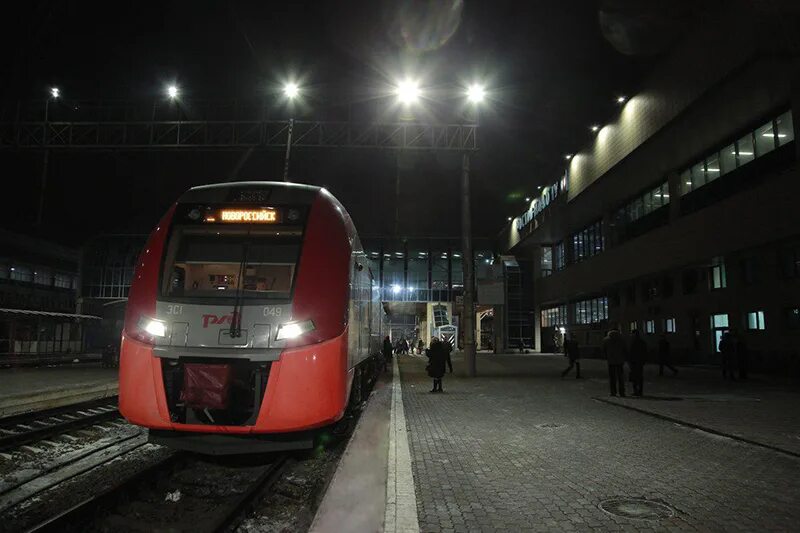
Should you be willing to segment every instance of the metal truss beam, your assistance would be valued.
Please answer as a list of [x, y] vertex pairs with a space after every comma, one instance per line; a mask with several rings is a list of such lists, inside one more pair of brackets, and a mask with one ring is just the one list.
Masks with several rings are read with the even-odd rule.
[[[233, 149], [250, 148], [285, 149], [288, 142], [289, 120], [242, 120], [228, 121], [206, 120], [96, 121], [41, 121], [0, 122], [0, 149], [111, 149], [120, 150], [175, 149]], [[477, 124], [431, 124], [414, 122], [382, 123], [359, 123], [324, 121], [295, 121], [291, 141], [292, 148], [382, 149], [387, 150], [468, 152], [477, 150]]]

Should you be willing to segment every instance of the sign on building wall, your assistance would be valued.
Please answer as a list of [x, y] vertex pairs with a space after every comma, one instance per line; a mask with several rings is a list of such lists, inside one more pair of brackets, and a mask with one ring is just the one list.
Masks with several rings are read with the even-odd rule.
[[568, 187], [568, 177], [566, 173], [561, 179], [554, 183], [544, 188], [539, 198], [534, 198], [531, 202], [527, 211], [526, 211], [516, 218], [516, 226], [518, 231], [520, 231], [529, 224], [547, 207], [559, 196], [559, 194], [566, 191]]

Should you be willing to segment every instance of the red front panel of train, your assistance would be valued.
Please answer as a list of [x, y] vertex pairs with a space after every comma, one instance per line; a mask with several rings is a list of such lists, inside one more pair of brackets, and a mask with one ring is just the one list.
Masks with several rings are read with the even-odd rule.
[[[351, 247], [346, 216], [338, 203], [326, 193], [319, 193], [309, 207], [300, 256], [297, 261], [293, 296], [290, 302], [292, 321], [314, 323], [314, 329], [280, 344], [278, 360], [268, 361], [241, 357], [235, 348], [220, 346], [211, 358], [203, 359], [152, 336], [144, 324], [151, 320], [162, 323], [174, 340], [179, 323], [186, 346], [206, 349], [210, 332], [219, 330], [220, 343], [236, 341], [227, 333], [232, 317], [227, 309], [196, 312], [199, 306], [182, 294], [184, 304], [165, 293], [175, 285], [158, 279], [162, 263], [177, 262], [175, 247], [168, 252], [169, 229], [177, 209], [173, 206], [152, 234], [138, 262], [130, 294], [120, 359], [120, 411], [130, 422], [154, 429], [239, 434], [301, 431], [321, 427], [340, 419], [346, 408], [352, 371], [348, 367], [348, 336], [346, 324]], [[186, 291], [198, 288], [190, 283], [190, 270], [197, 262], [185, 261], [179, 265], [184, 271], [177, 281], [186, 283]], [[164, 316], [165, 304], [171, 313], [180, 305], [193, 308], [193, 312], [178, 318]], [[242, 307], [239, 316], [247, 316], [262, 306]], [[275, 339], [275, 324], [266, 328], [271, 344]], [[204, 242], [196, 250], [210, 249]], [[177, 212], [185, 213], [186, 209], [178, 205]], [[225, 277], [218, 273], [214, 280], [221, 280]]]
[[161, 359], [153, 356], [153, 347], [134, 339], [124, 337], [120, 363], [120, 412], [132, 423], [151, 428], [206, 432], [251, 433], [300, 431], [323, 426], [336, 421], [343, 415], [348, 395], [347, 332], [340, 336], [318, 344], [284, 350], [279, 361], [272, 363], [261, 407], [255, 424], [250, 426], [218, 426], [211, 424], [181, 424], [171, 422], [166, 400]]

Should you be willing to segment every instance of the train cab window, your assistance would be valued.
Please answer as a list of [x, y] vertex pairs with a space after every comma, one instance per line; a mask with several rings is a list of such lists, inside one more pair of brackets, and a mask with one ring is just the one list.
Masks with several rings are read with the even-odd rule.
[[163, 296], [187, 298], [235, 297], [238, 292], [242, 298], [290, 299], [300, 247], [300, 232], [265, 230], [247, 232], [241, 229], [197, 228], [177, 229], [173, 233], [169, 244], [162, 282]]

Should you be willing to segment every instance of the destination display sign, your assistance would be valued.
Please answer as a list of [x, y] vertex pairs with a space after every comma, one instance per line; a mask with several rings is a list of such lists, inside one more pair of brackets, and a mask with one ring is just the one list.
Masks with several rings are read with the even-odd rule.
[[207, 223], [235, 223], [258, 224], [276, 224], [281, 222], [280, 217], [280, 213], [277, 209], [271, 208], [262, 208], [246, 209], [236, 208], [234, 209], [220, 209], [207, 214], [203, 221]]

